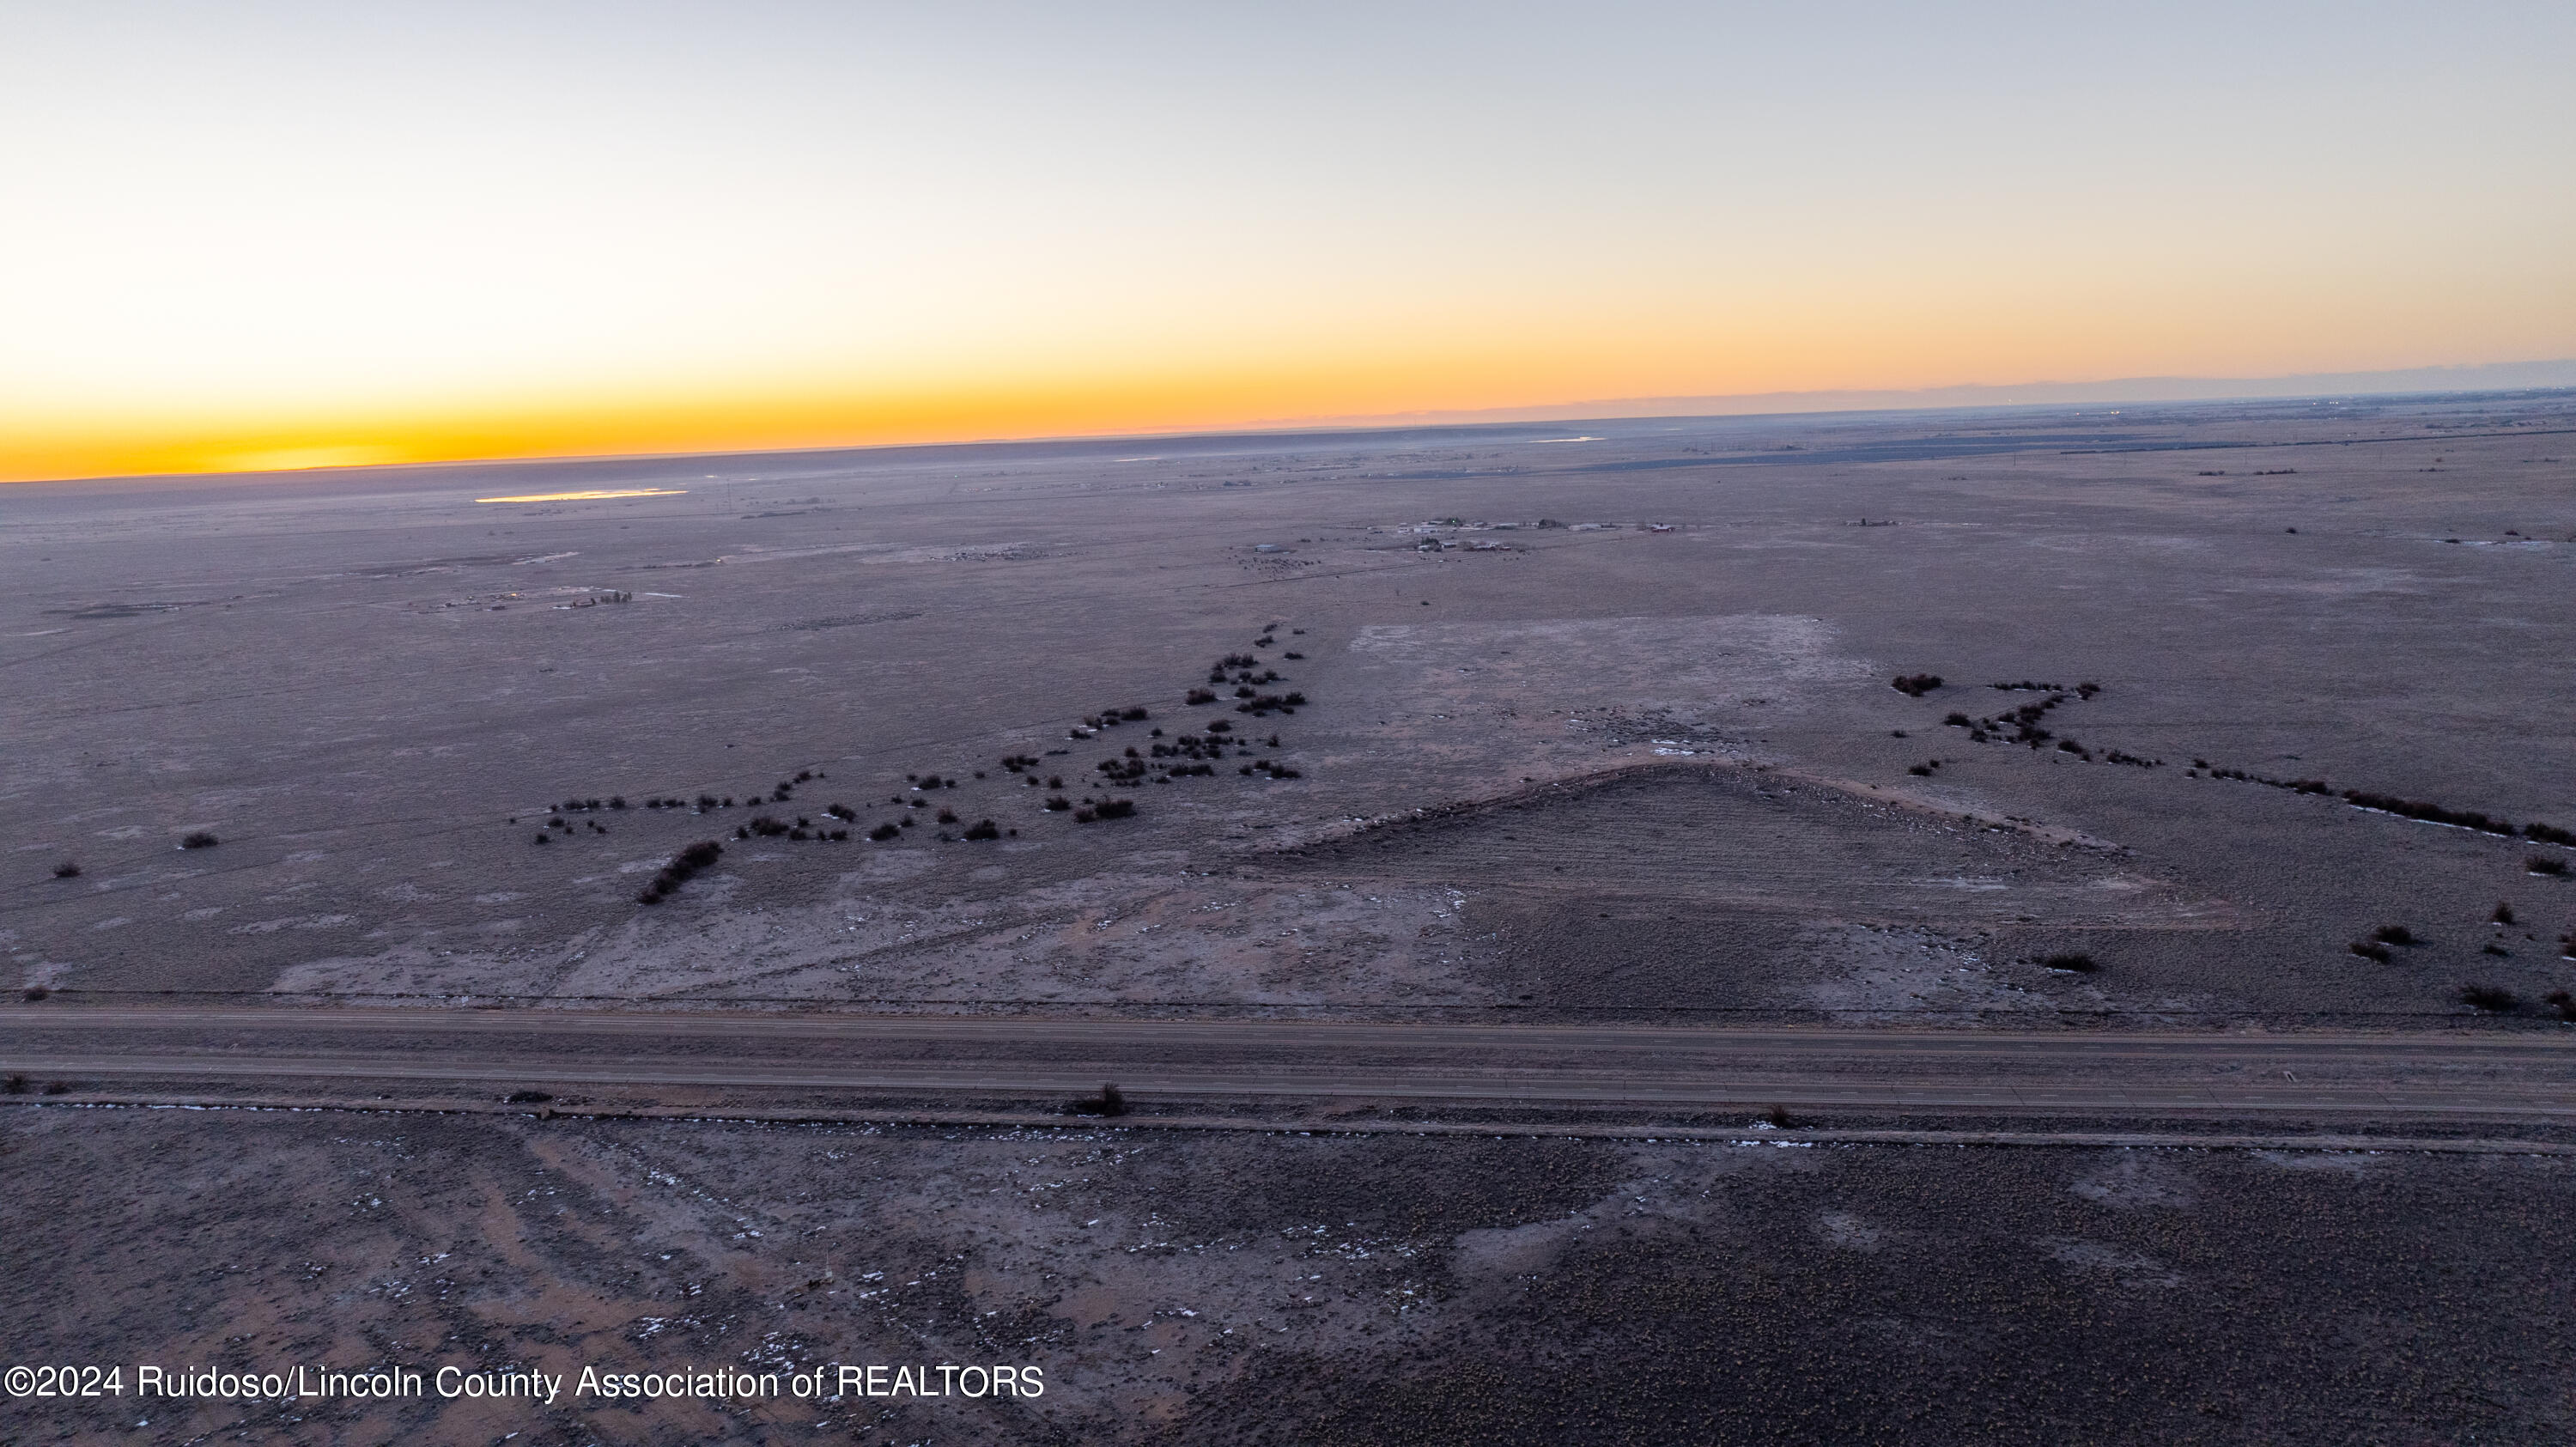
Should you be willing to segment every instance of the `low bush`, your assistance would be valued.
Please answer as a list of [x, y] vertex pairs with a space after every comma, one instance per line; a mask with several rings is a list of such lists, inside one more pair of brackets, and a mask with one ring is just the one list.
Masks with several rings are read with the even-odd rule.
[[1043, 806], [1050, 812], [1063, 812], [1073, 808], [1072, 802], [1067, 798], [1061, 795], [1056, 795], [1048, 798]]
[[22, 992], [22, 998], [29, 1002], [40, 1002], [50, 997], [50, 989], [42, 984], [28, 985]]
[[2407, 926], [2396, 924], [2385, 924], [2375, 928], [2371, 933], [2371, 939], [2383, 944], [2410, 947], [2421, 943]]
[[2498, 902], [2491, 914], [2491, 922], [2502, 925], [2510, 925], [2517, 922], [2515, 914], [2509, 902]]
[[1907, 773], [1912, 776], [1925, 777], [1931, 776], [1934, 771], [1930, 766], [1923, 764], [1908, 766]]
[[2544, 997], [2545, 1002], [2554, 1007], [2563, 1021], [2576, 1022], [2576, 995], [2571, 995], [2570, 991], [2562, 989], [2551, 992]]
[[959, 817], [952, 808], [942, 807], [937, 814], [937, 821], [944, 825], [952, 825], [960, 822]]
[[1763, 1123], [1778, 1129], [1787, 1129], [1796, 1127], [1797, 1121], [1783, 1105], [1774, 1104], [1764, 1108], [1760, 1118]]
[[2512, 1011], [2518, 1003], [2517, 997], [2510, 991], [2496, 986], [2472, 984], [2461, 987], [2458, 993], [2459, 1001], [2477, 1010], [2488, 1013], [2503, 1013]]
[[1127, 1108], [1122, 1094], [1114, 1083], [1105, 1083], [1096, 1096], [1082, 1097], [1067, 1103], [1065, 1113], [1074, 1115], [1106, 1117], [1123, 1116]]
[[2088, 953], [2077, 951], [2051, 954], [2042, 960], [2043, 967], [2054, 971], [2076, 973], [2096, 973], [2102, 966]]
[[867, 836], [871, 841], [884, 842], [900, 836], [901, 829], [893, 823], [884, 823], [871, 830]]
[[702, 840], [687, 846], [672, 858], [637, 897], [637, 902], [648, 905], [657, 904], [697, 873], [712, 865], [722, 856], [722, 846], [714, 840]]
[[2369, 941], [2357, 941], [2349, 944], [2348, 949], [2352, 954], [2378, 963], [2387, 964], [2393, 960], [2393, 952], [2385, 945]]
[[2568, 862], [2555, 858], [2535, 855], [2526, 858], [2525, 867], [2529, 874], [2552, 877], [2566, 877], [2570, 871]]
[[55, 865], [52, 872], [54, 878], [61, 879], [79, 877], [83, 869], [76, 861], [64, 860]]
[[25, 1074], [13, 1073], [6, 1076], [4, 1080], [0, 1080], [0, 1092], [12, 1095], [22, 1095], [28, 1093], [31, 1087], [30, 1079]]
[[181, 842], [181, 848], [190, 850], [214, 847], [220, 842], [215, 834], [205, 831], [195, 831], [184, 836]]
[[1890, 685], [1897, 690], [1913, 697], [1920, 697], [1943, 686], [1943, 679], [1938, 675], [1926, 673], [1896, 676]]
[[2523, 834], [2534, 841], [2576, 847], [2576, 833], [2545, 823], [2534, 822], [2523, 825]]
[[984, 819], [965, 831], [962, 838], [971, 841], [986, 841], [995, 840], [1000, 837], [999, 829], [994, 820]]
[[2453, 825], [2509, 837], [2516, 833], [2515, 826], [2477, 811], [2456, 811], [2436, 804], [2365, 791], [2346, 789], [2340, 796], [2355, 807], [2375, 810], [2421, 821]]

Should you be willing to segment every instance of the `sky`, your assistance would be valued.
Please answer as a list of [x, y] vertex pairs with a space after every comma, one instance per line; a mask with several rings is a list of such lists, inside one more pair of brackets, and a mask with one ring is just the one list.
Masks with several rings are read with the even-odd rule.
[[1622, 398], [2365, 370], [2576, 357], [2576, 5], [2549, 3], [1907, 4], [952, 3], [0, 0], [0, 479], [1191, 430]]

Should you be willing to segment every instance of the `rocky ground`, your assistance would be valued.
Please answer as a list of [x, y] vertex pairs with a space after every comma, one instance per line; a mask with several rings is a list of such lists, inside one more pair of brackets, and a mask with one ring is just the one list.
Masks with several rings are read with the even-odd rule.
[[459, 1363], [480, 1370], [794, 1370], [834, 1362], [1040, 1366], [1042, 1398], [690, 1403], [424, 1401], [7, 1403], [11, 1441], [584, 1442], [2136, 1442], [2560, 1441], [2576, 1426], [2564, 1359], [2576, 1322], [2576, 1159], [2557, 1157], [2209, 1150], [1968, 1148], [1707, 1143], [1068, 1129], [947, 1130], [332, 1113], [18, 1110], [0, 1116], [13, 1270], [0, 1283], [11, 1348], [55, 1360], [257, 1368]]

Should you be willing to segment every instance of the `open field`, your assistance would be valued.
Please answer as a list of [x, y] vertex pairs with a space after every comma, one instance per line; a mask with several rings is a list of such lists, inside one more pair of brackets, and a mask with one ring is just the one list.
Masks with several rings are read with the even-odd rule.
[[[0, 1015], [0, 1230], [54, 1246], [0, 1288], [20, 1341], [67, 1360], [759, 1363], [1027, 1358], [1062, 1385], [1040, 1403], [548, 1411], [486, 1406], [10, 1416], [0, 1437], [88, 1439], [149, 1414], [133, 1440], [930, 1441], [2563, 1441], [2576, 918], [2576, 393], [2051, 411], [1690, 419], [12, 485], [0, 501], [0, 934], [12, 991]], [[1135, 1102], [1128, 1123], [1033, 1124], [1113, 1078]]]
[[[10, 488], [1, 926], [19, 982], [99, 998], [172, 992], [234, 999], [726, 1001], [928, 1009], [1702, 1012], [1742, 1017], [2455, 1022], [2463, 985], [2493, 984], [2544, 1016], [2576, 887], [2524, 866], [2576, 850], [2398, 818], [2194, 768], [2307, 780], [2576, 829], [2568, 657], [2576, 404], [2544, 397], [2409, 404], [2202, 406], [2095, 415], [1669, 422], [1542, 428], [417, 470]], [[649, 909], [634, 896], [695, 839], [723, 842], [722, 860]], [[664, 496], [514, 505], [473, 498], [657, 486]], [[2426, 940], [2378, 964], [2345, 948], [2386, 923]], [[2009, 710], [2054, 697], [2044, 748], [2011, 742]], [[1136, 816], [1076, 825], [1084, 796], [1135, 798]], [[759, 815], [848, 839], [736, 836]], [[2100, 685], [2090, 696], [1985, 688], [2019, 681]], [[2104, 967], [2072, 976], [2030, 962], [2070, 950]], [[1238, 713], [1238, 676], [1255, 692], [1304, 705]], [[1917, 698], [1886, 682], [1923, 671], [1947, 682]], [[1946, 716], [1999, 721], [1979, 743]]]

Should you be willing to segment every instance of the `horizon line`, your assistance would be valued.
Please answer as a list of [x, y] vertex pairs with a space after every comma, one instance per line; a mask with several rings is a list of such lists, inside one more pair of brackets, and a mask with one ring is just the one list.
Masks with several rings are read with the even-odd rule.
[[787, 457], [849, 452], [883, 453], [952, 448], [1299, 435], [1340, 432], [1706, 417], [1753, 418], [1918, 411], [2035, 409], [2055, 406], [2430, 396], [2498, 391], [2576, 390], [2576, 356], [2521, 361], [2243, 378], [2171, 376], [2129, 377], [2090, 382], [1967, 383], [1908, 389], [1839, 389], [1638, 397], [1456, 409], [1256, 419], [1234, 427], [990, 436], [923, 442], [827, 444], [819, 446], [646, 452], [568, 452], [234, 471], [125, 473], [20, 479], [0, 487], [195, 478], [206, 479], [513, 466], [540, 462], [597, 463], [668, 461], [695, 458]]

